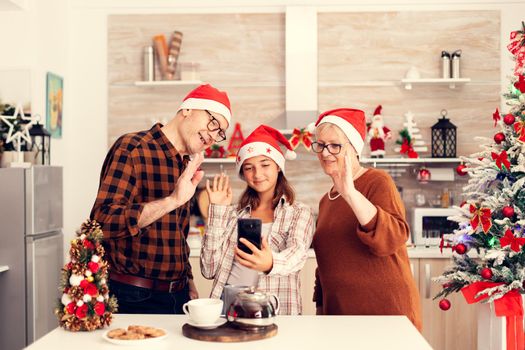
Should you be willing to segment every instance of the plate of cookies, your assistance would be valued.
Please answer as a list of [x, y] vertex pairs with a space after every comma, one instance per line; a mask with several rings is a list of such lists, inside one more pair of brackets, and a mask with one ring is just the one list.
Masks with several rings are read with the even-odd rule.
[[137, 325], [131, 325], [126, 329], [122, 328], [118, 328], [114, 329], [108, 331], [103, 334], [103, 338], [107, 341], [114, 344], [123, 345], [132, 345], [145, 344], [153, 342], [159, 341], [167, 337], [167, 333], [164, 329], [147, 326]]

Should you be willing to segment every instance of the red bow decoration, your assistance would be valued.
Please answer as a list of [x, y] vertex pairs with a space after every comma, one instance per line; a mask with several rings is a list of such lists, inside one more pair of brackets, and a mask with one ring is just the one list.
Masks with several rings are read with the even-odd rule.
[[523, 68], [525, 64], [525, 24], [522, 22], [523, 30], [519, 31], [515, 31], [511, 32], [510, 37], [511, 43], [507, 47], [510, 52], [516, 57], [516, 63], [514, 73], [514, 75], [519, 75], [524, 73]]
[[491, 212], [489, 208], [477, 208], [471, 204], [470, 207], [470, 212], [473, 216], [470, 221], [471, 225], [474, 230], [480, 225], [484, 233], [488, 232], [492, 225], [491, 216]]
[[520, 121], [522, 120], [515, 122], [513, 126], [515, 131], [519, 136], [518, 141], [524, 143], [525, 143], [525, 121]]
[[225, 153], [225, 150], [223, 146], [220, 146], [215, 144], [205, 149], [205, 153], [206, 157], [211, 158], [215, 158], [213, 157], [212, 156], [215, 151], [216, 151], [219, 153], [219, 157], [214, 157], [217, 158], [223, 158]]
[[[505, 294], [504, 296], [494, 301], [495, 314], [499, 317], [506, 316], [506, 333], [507, 349], [524, 349], [523, 311], [523, 304], [521, 295], [518, 290], [514, 289]], [[472, 304], [488, 298], [489, 297], [486, 293], [476, 297], [477, 294], [488, 288], [492, 288], [503, 284], [505, 283], [500, 283], [480, 281], [471, 284], [461, 289], [463, 295], [468, 304]]]
[[499, 239], [501, 247], [504, 247], [510, 245], [512, 251], [518, 252], [521, 250], [521, 246], [525, 245], [525, 238], [523, 238], [519, 237], [519, 238], [515, 237], [511, 230], [507, 229], [504, 236]]
[[414, 150], [411, 144], [410, 145], [406, 139], [404, 139], [402, 145], [401, 144], [400, 154], [402, 154], [406, 153], [409, 159], [410, 158], [418, 158], [418, 153], [415, 151]]
[[510, 170], [510, 163], [508, 159], [508, 156], [505, 150], [498, 155], [497, 153], [493, 152], [491, 153], [492, 159], [496, 161], [496, 164], [500, 170], [504, 170], [502, 168], [502, 165], [506, 167], [507, 170]]
[[306, 149], [310, 149], [312, 142], [312, 134], [304, 128], [300, 129], [294, 128], [292, 135], [289, 141], [294, 151], [301, 143], [305, 146]]
[[498, 121], [502, 119], [501, 118], [498, 108], [497, 108], [495, 112], [493, 114], [494, 126], [496, 126]]
[[514, 87], [520, 91], [521, 93], [525, 93], [525, 78], [523, 75], [519, 75], [518, 81], [514, 83]]

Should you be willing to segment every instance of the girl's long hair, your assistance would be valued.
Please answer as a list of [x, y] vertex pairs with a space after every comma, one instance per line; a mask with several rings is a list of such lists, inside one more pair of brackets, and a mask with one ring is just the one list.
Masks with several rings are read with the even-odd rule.
[[[284, 195], [289, 204], [293, 204], [295, 197], [295, 193], [293, 189], [282, 172], [283, 171], [279, 171], [276, 185], [272, 201], [272, 208], [275, 209], [279, 203], [280, 198]], [[239, 209], [245, 208], [246, 206], [250, 205], [252, 209], [256, 209], [260, 204], [260, 199], [257, 191], [248, 186], [243, 193], [239, 201]]]

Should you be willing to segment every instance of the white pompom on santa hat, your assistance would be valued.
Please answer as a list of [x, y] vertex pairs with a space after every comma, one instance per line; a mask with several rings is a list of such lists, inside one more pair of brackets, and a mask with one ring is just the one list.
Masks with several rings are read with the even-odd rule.
[[191, 91], [184, 99], [178, 110], [185, 109], [189, 109], [206, 110], [220, 114], [225, 117], [229, 126], [232, 116], [230, 102], [226, 92], [221, 91], [209, 84], [203, 84]]
[[[241, 168], [245, 160], [256, 156], [263, 155], [268, 157], [275, 161], [283, 173], [285, 172], [285, 159], [292, 160], [296, 158], [296, 154], [293, 149], [290, 143], [281, 132], [267, 125], [260, 125], [243, 141], [237, 153], [236, 164], [236, 170], [242, 180], [243, 177]], [[284, 155], [279, 146], [279, 143], [285, 146], [286, 150]]]
[[364, 143], [366, 132], [366, 126], [365, 115], [362, 110], [346, 108], [339, 108], [322, 113], [314, 125], [314, 123], [309, 124], [307, 128], [312, 134], [318, 126], [325, 123], [330, 123], [339, 127], [347, 137], [349, 141], [355, 149], [358, 155], [360, 155], [364, 147]]

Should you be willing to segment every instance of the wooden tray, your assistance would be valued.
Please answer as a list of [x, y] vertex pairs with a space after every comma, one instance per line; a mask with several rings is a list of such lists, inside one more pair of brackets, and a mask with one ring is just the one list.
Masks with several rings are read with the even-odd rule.
[[185, 323], [182, 328], [183, 335], [189, 338], [197, 340], [213, 342], [242, 342], [258, 340], [270, 338], [276, 335], [278, 328], [275, 324], [255, 330], [245, 330], [239, 328], [228, 322], [214, 329], [208, 329], [208, 330], [195, 327]]

